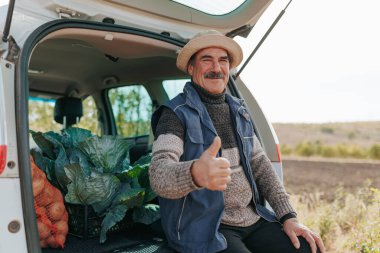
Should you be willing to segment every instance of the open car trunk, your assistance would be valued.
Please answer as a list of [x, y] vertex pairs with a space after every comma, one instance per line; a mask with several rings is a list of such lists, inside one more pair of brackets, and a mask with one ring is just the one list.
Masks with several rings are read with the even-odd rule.
[[[145, 88], [151, 100], [151, 112], [169, 99], [168, 95], [162, 84], [165, 80], [189, 79], [187, 75], [178, 70], [175, 63], [178, 51], [186, 42], [169, 36], [165, 33], [159, 34], [142, 30], [112, 24], [74, 20], [61, 20], [50, 22], [42, 26], [29, 36], [25, 43], [20, 57], [19, 72], [16, 89], [16, 93], [20, 99], [16, 102], [20, 112], [17, 116], [19, 123], [19, 140], [28, 140], [29, 125], [27, 119], [32, 122], [31, 116], [23, 113], [27, 111], [29, 96], [42, 99], [53, 100], [64, 97], [71, 97], [83, 100], [89, 97], [93, 97], [96, 105], [98, 128], [94, 134], [103, 135], [120, 135], [119, 127], [116, 123], [115, 109], [111, 104], [108, 94], [110, 90], [121, 87], [128, 87], [139, 84]], [[106, 242], [101, 244], [97, 236], [87, 239], [79, 238], [75, 233], [70, 235], [70, 227], [64, 249], [43, 249], [42, 252], [172, 252], [167, 246], [159, 221], [148, 226], [136, 224], [127, 230], [108, 234]], [[25, 193], [30, 195], [24, 197], [24, 205], [31, 207], [24, 210], [25, 222], [30, 224], [28, 236], [31, 244], [39, 250], [39, 241], [33, 203], [33, 194], [26, 189], [31, 185], [30, 180], [31, 176], [29, 170], [22, 170], [20, 174], [24, 181]], [[127, 138], [136, 144], [136, 148], [130, 150], [130, 160], [135, 161], [150, 152], [150, 146], [153, 140], [152, 132], [143, 135]], [[20, 164], [27, 168], [29, 163], [29, 145], [19, 144], [20, 150]], [[228, 92], [236, 96], [241, 97], [231, 79]], [[263, 128], [268, 128], [267, 121], [263, 120]], [[257, 115], [261, 112], [259, 106], [252, 106], [259, 111]], [[141, 100], [137, 103], [145, 103]], [[142, 115], [147, 113], [143, 110]], [[116, 111], [121, 110], [119, 106]]]
[[[20, 75], [17, 92], [20, 97], [19, 106], [26, 106], [29, 96], [42, 99], [53, 100], [63, 97], [73, 97], [81, 99], [91, 96], [95, 99], [98, 116], [96, 120], [100, 122], [97, 133], [101, 135], [117, 135], [118, 131], [107, 94], [108, 89], [139, 83], [145, 85], [156, 106], [167, 100], [167, 96], [154, 85], [155, 80], [162, 80], [174, 78], [184, 78], [184, 74], [175, 68], [176, 52], [184, 42], [166, 36], [149, 32], [106, 24], [65, 20], [49, 22], [31, 35], [26, 42], [21, 56]], [[106, 242], [101, 244], [98, 235], [92, 238], [84, 239], [70, 233], [70, 229], [63, 249], [44, 248], [41, 252], [173, 252], [167, 247], [159, 220], [150, 225], [136, 224], [127, 230], [108, 233]], [[149, 153], [150, 135], [140, 137], [128, 138], [136, 144], [136, 149], [132, 149], [130, 153], [130, 160], [135, 161], [141, 156]], [[21, 113], [17, 116], [22, 125], [26, 126], [28, 116]], [[28, 210], [31, 224], [36, 221], [33, 208]], [[29, 157], [29, 149], [22, 149], [21, 157]], [[21, 131], [19, 138], [27, 140], [27, 131]], [[29, 200], [29, 206], [33, 206], [33, 194], [24, 200]], [[24, 180], [28, 181], [31, 175], [24, 171]], [[34, 242], [39, 242], [38, 233], [34, 233]], [[36, 119], [31, 119], [29, 114], [29, 122]]]
[[[129, 152], [131, 164], [149, 152], [153, 140], [150, 128], [150, 116], [155, 109], [183, 90], [175, 89], [171, 93], [166, 90], [164, 81], [185, 82], [189, 77], [177, 69], [175, 63], [178, 50], [200, 30], [215, 29], [232, 38], [238, 35], [247, 36], [271, 0], [242, 0], [239, 4], [220, 13], [208, 13], [182, 1], [161, 0], [153, 1], [115, 0], [85, 0], [81, 1], [59, 0], [10, 0], [8, 6], [8, 12], [4, 28], [1, 46], [3, 72], [7, 74], [0, 84], [6, 91], [6, 127], [0, 131], [9, 140], [5, 143], [0, 137], [0, 145], [7, 149], [7, 160], [16, 162], [0, 176], [12, 182], [11, 186], [19, 191], [6, 196], [19, 206], [4, 209], [9, 216], [0, 220], [5, 222], [19, 224], [17, 237], [8, 229], [1, 244], [7, 249], [13, 248], [17, 245], [18, 252], [41, 252], [34, 202], [31, 167], [29, 158], [30, 148], [34, 146], [30, 137], [30, 130], [40, 131], [35, 126], [36, 121], [45, 126], [45, 131], [61, 129], [71, 124], [64, 116], [62, 121], [52, 113], [47, 122], [33, 114], [30, 109], [31, 100], [50, 102], [62, 98], [72, 98], [83, 102], [89, 98], [93, 99], [94, 112], [84, 114], [81, 121], [95, 121], [97, 126], [92, 133], [99, 136], [121, 136], [136, 144]], [[99, 238], [81, 239], [69, 234], [64, 249], [42, 249], [46, 252], [167, 252], [166, 243], [158, 222], [151, 226], [133, 226], [127, 232], [121, 231], [109, 235], [105, 244], [99, 244]], [[242, 81], [238, 77], [236, 85], [231, 77], [227, 91], [236, 97], [249, 99], [249, 112], [261, 117], [255, 127], [261, 140], [266, 141], [266, 148], [272, 160], [278, 162], [276, 147], [272, 131], [260, 108]], [[129, 110], [128, 101], [121, 99], [112, 90], [125, 88], [132, 93], [143, 89], [145, 93], [137, 94], [139, 98], [133, 111]], [[131, 125], [135, 135], [127, 136], [123, 133], [123, 126], [118, 125], [118, 117], [128, 113], [135, 121], [124, 121], [127, 126]], [[59, 127], [46, 129], [54, 120], [60, 123]], [[214, 10], [215, 1], [208, 1], [207, 6]], [[12, 188], [6, 184], [7, 193]], [[41, 107], [41, 112], [45, 112], [46, 108]], [[152, 99], [146, 103], [145, 98]], [[139, 110], [141, 104], [143, 109]]]
[[175, 253], [167, 246], [166, 242], [160, 234], [150, 228], [144, 227], [136, 227], [133, 231], [110, 234], [106, 242], [102, 244], [99, 243], [99, 238], [85, 239], [87, 240], [82, 239], [68, 233], [64, 249], [56, 249], [50, 248], [42, 249], [42, 253], [50, 253], [59, 252], [64, 253], [68, 252], [73, 253], [73, 252], [80, 253], [91, 252], [98, 253], [103, 252], [132, 253]]

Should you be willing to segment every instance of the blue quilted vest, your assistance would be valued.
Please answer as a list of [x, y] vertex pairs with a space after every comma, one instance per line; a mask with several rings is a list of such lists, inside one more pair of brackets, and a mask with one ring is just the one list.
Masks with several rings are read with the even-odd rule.
[[[218, 230], [224, 209], [224, 197], [222, 191], [213, 191], [206, 189], [194, 190], [186, 196], [180, 199], [168, 199], [159, 197], [162, 225], [170, 247], [182, 253], [208, 253], [217, 252], [225, 249], [227, 245], [224, 237]], [[167, 103], [164, 106], [169, 108], [177, 115], [185, 129], [184, 153], [179, 160], [183, 161], [198, 159], [201, 155], [211, 144], [217, 133], [214, 127], [211, 119], [196, 90], [192, 87], [191, 83], [187, 83], [184, 88], [183, 92]], [[253, 205], [260, 216], [269, 221], [277, 221], [273, 213], [260, 204], [260, 197], [253, 177], [253, 173], [250, 164], [253, 148], [253, 143], [254, 129], [248, 113], [243, 105], [243, 101], [226, 94], [226, 100], [229, 105], [232, 119], [237, 135], [238, 146], [241, 156], [241, 163], [245, 173], [251, 185], [253, 194]], [[154, 132], [163, 108], [159, 108], [152, 116], [152, 127]]]

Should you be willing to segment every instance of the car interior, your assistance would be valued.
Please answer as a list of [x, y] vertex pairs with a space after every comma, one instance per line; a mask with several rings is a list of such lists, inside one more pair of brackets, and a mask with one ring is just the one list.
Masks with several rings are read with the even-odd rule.
[[[146, 94], [139, 103], [151, 108], [143, 108], [146, 112], [144, 116], [149, 126], [151, 113], [156, 107], [169, 99], [163, 84], [164, 80], [186, 80], [187, 76], [175, 68], [176, 54], [180, 47], [164, 41], [140, 35], [81, 28], [66, 28], [51, 33], [40, 41], [35, 47], [30, 58], [28, 74], [29, 86], [29, 96], [35, 99], [43, 101], [54, 101], [54, 116], [51, 120], [59, 124], [61, 129], [73, 126], [79, 126], [86, 116], [83, 110], [83, 101], [90, 97], [94, 100], [97, 117], [99, 134], [120, 135], [120, 128], [115, 120], [114, 107], [109, 96], [113, 89], [139, 86]], [[119, 233], [111, 234], [105, 244], [99, 244], [98, 238], [90, 238], [84, 240], [68, 234], [65, 248], [59, 252], [112, 252], [116, 250], [120, 252], [171, 252], [165, 245], [159, 224], [155, 223], [150, 227], [138, 227], [130, 234]], [[151, 130], [135, 134], [121, 134], [122, 136], [134, 141], [135, 145], [130, 151], [130, 159], [132, 163], [142, 156], [150, 152], [153, 139]], [[30, 127], [39, 118], [29, 116]], [[46, 248], [42, 252], [55, 252], [58, 250]], [[127, 113], [128, 105], [127, 101], [122, 111]], [[129, 250], [119, 251], [124, 248]]]
[[[100, 132], [104, 134], [117, 134], [115, 123], [110, 117], [111, 108], [107, 96], [107, 91], [116, 87], [132, 85], [142, 85], [151, 99], [154, 107], [165, 102], [168, 97], [162, 85], [162, 80], [181, 79], [188, 78], [175, 67], [176, 53], [179, 47], [159, 40], [137, 35], [77, 28], [68, 28], [53, 32], [39, 42], [30, 58], [29, 71], [28, 75], [30, 96], [45, 99], [75, 98], [84, 99], [90, 96], [94, 99], [98, 113], [98, 119], [102, 128]], [[142, 146], [143, 142], [149, 140], [144, 135], [142, 140], [133, 135], [134, 140]], [[80, 104], [70, 103], [70, 107], [76, 107]], [[136, 154], [131, 157], [136, 159]]]

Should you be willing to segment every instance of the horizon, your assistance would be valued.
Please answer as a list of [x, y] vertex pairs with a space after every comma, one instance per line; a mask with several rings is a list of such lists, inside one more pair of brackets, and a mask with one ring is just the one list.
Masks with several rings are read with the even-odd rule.
[[315, 125], [319, 125], [336, 124], [347, 124], [364, 123], [376, 123], [380, 124], [380, 120], [372, 120], [374, 121], [369, 120], [367, 121], [343, 121], [319, 122], [270, 122], [273, 124], [300, 124]]

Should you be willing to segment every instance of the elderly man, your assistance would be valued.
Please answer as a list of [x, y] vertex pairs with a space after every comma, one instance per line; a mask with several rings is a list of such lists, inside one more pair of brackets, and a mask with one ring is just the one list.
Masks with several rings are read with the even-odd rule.
[[[296, 213], [289, 202], [289, 198], [255, 135], [250, 117], [244, 106], [242, 101], [227, 94], [226, 89], [230, 69], [236, 67], [242, 60], [242, 50], [236, 42], [216, 31], [206, 31], [195, 35], [178, 54], [177, 67], [191, 76], [191, 81], [185, 85], [183, 92], [156, 111], [152, 118], [152, 126], [155, 136], [152, 162], [149, 173], [153, 190], [159, 195], [163, 228], [171, 248], [180, 252], [208, 253], [213, 252], [231, 252], [235, 253], [250, 252], [261, 253], [314, 252], [324, 252], [324, 244], [318, 236], [297, 221]], [[265, 208], [261, 203], [259, 194], [269, 202], [273, 209], [274, 213]]]

